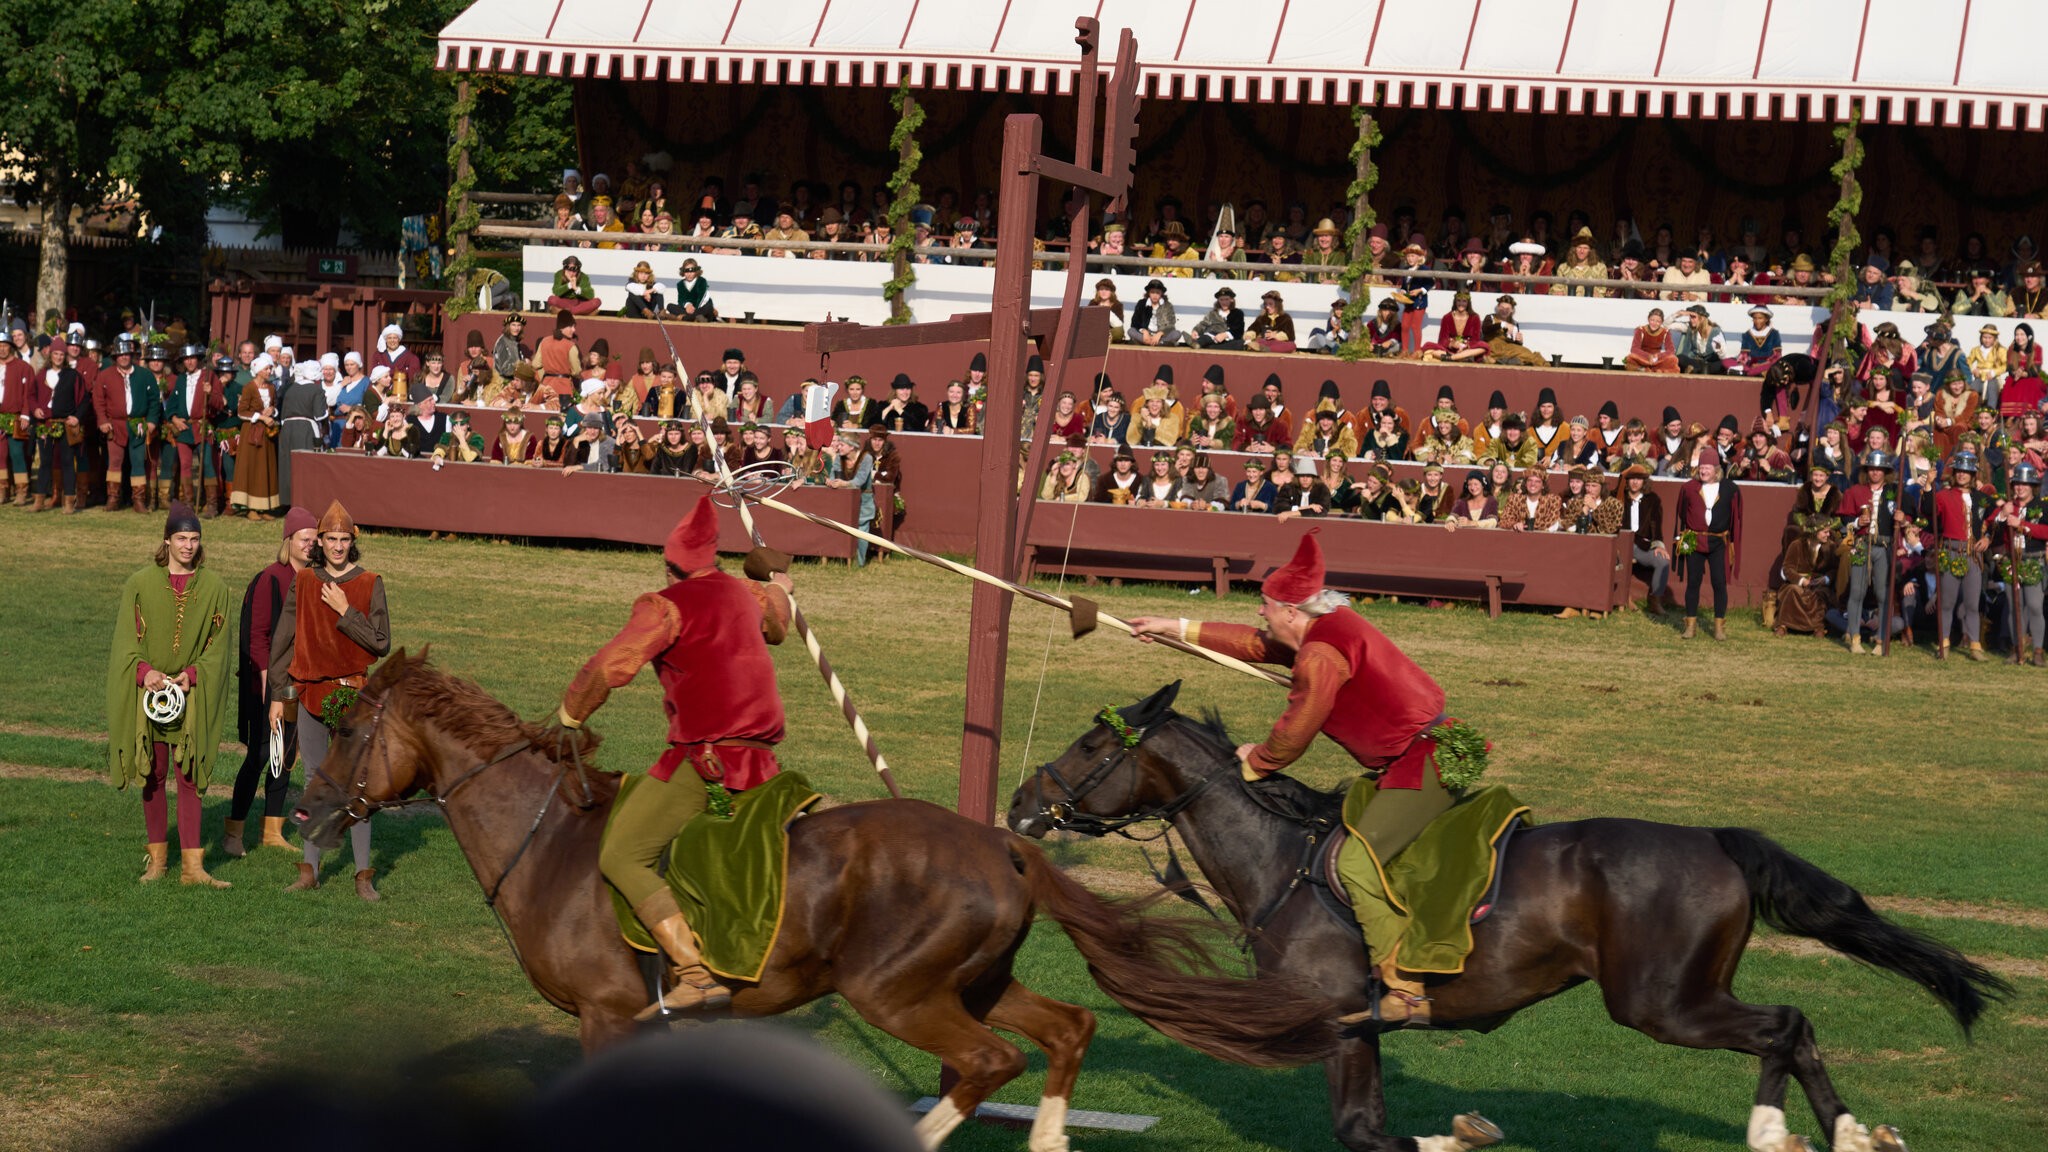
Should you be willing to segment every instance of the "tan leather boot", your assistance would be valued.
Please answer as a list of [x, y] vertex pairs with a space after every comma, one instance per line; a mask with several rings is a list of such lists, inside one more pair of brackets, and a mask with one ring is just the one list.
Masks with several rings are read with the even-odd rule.
[[106, 487], [106, 501], [104, 506], [105, 510], [110, 512], [118, 510], [120, 505], [121, 485], [119, 475], [108, 477]]
[[1848, 642], [1848, 651], [1852, 654], [1863, 655], [1865, 650], [1861, 640], [1860, 633], [1850, 635]]
[[36, 495], [31, 510], [38, 513], [48, 511], [55, 507], [55, 501], [53, 497], [46, 495]]
[[285, 817], [272, 817], [266, 816], [263, 820], [263, 828], [260, 846], [278, 848], [294, 852], [300, 851], [299, 847], [291, 843], [284, 835]]
[[223, 852], [231, 858], [240, 858], [246, 856], [247, 852], [243, 842], [244, 820], [229, 819], [224, 822]]
[[147, 883], [160, 879], [167, 872], [168, 844], [163, 842], [154, 842], [147, 845], [145, 868], [140, 877], [140, 882]]
[[33, 495], [31, 486], [25, 477], [17, 477], [14, 482], [15, 496], [15, 505], [26, 508], [31, 507], [35, 499]]
[[131, 508], [138, 513], [145, 515], [149, 514], [148, 499], [148, 485], [144, 483], [135, 483], [130, 485], [131, 491]]
[[1716, 616], [1713, 621], [1713, 639], [1717, 641], [1725, 641], [1727, 637], [1725, 626], [1725, 618]]
[[375, 869], [360, 869], [354, 875], [354, 879], [356, 891], [359, 897], [368, 902], [377, 902], [382, 900], [381, 895], [374, 886], [373, 881], [375, 873]]
[[1765, 629], [1775, 629], [1776, 623], [1779, 593], [1767, 591], [1763, 596], [1762, 605], [1762, 624]]
[[1681, 639], [1689, 640], [1695, 638], [1697, 634], [1697, 617], [1689, 616], [1683, 618], [1683, 627], [1681, 633]]
[[199, 514], [202, 519], [208, 520], [216, 518], [215, 500], [217, 493], [217, 482], [210, 479], [200, 481], [201, 495]]
[[731, 990], [720, 983], [704, 964], [692, 931], [668, 894], [663, 892], [656, 900], [647, 901], [647, 905], [657, 905], [656, 914], [661, 917], [650, 923], [642, 917], [654, 938], [671, 961], [671, 986], [658, 1001], [642, 1011], [636, 1018], [643, 1021], [655, 1018], [663, 1011], [713, 1010], [725, 1007], [731, 1003]]
[[206, 872], [203, 863], [204, 849], [182, 849], [181, 854], [181, 884], [193, 886], [203, 886], [219, 889], [226, 889], [232, 886], [227, 882], [216, 879]]
[[1964, 653], [1966, 659], [1972, 662], [1983, 662], [1986, 658], [1985, 651], [1981, 643], [1971, 642]]
[[314, 865], [302, 861], [298, 864], [298, 876], [285, 890], [289, 892], [306, 891], [317, 889], [320, 885], [318, 870]]

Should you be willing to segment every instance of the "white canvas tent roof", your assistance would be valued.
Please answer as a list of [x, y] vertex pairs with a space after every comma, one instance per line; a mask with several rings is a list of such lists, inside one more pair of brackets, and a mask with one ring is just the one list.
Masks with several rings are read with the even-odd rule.
[[[1859, 97], [1871, 122], [2040, 129], [2048, 122], [2048, 97], [2036, 46], [2048, 41], [2048, 5], [2033, 0], [1517, 0], [1082, 0], [1077, 12], [1099, 17], [1104, 62], [1113, 56], [1120, 28], [1135, 30], [1147, 98], [1356, 103], [1483, 110], [1764, 119], [1840, 119]], [[1074, 7], [1007, 0], [565, 0], [477, 0], [439, 35], [438, 67], [589, 78], [893, 86], [906, 75], [919, 87], [1065, 94], [1075, 84]]]

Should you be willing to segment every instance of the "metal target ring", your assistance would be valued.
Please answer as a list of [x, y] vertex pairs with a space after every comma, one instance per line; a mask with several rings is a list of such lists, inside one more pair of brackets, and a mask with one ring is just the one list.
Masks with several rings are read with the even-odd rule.
[[728, 486], [720, 486], [710, 497], [722, 507], [737, 507], [735, 496], [758, 500], [777, 497], [800, 481], [794, 468], [784, 461], [761, 461], [743, 467], [731, 473]]
[[157, 689], [145, 691], [142, 704], [145, 715], [155, 725], [166, 727], [176, 724], [182, 716], [186, 706], [186, 693], [176, 681], [167, 680]]

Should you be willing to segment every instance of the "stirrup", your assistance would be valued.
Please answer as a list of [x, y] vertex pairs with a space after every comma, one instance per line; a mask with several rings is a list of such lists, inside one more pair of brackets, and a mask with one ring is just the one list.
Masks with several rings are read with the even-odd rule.
[[714, 1011], [730, 1006], [732, 992], [703, 966], [693, 966], [689, 969], [670, 969], [671, 984], [656, 1001], [636, 1015], [635, 1019], [643, 1022], [659, 1018], [665, 1013]]

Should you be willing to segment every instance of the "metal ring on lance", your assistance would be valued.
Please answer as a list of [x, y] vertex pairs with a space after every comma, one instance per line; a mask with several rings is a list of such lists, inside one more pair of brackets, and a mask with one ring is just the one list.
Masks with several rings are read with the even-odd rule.
[[154, 724], [166, 727], [176, 724], [182, 716], [186, 706], [186, 693], [178, 683], [167, 679], [158, 688], [144, 691], [142, 705], [145, 716]]
[[742, 498], [755, 500], [772, 499], [798, 484], [800, 479], [794, 468], [784, 461], [767, 460], [746, 465], [730, 473], [725, 482], [714, 489], [710, 496], [721, 507], [736, 508]]

